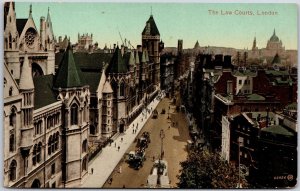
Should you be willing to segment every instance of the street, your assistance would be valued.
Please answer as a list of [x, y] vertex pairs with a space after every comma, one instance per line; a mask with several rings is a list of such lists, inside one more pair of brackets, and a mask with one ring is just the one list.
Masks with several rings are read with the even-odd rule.
[[[136, 142], [134, 142], [130, 145], [123, 158], [119, 163], [102, 188], [120, 188], [124, 187], [129, 188], [142, 188], [146, 187], [147, 178], [150, 173], [153, 163], [153, 156], [157, 159], [159, 158], [161, 150], [161, 143], [160, 132], [162, 128], [166, 137], [163, 140], [164, 160], [168, 161], [168, 173], [171, 184], [171, 187], [176, 187], [176, 183], [178, 182], [177, 176], [181, 167], [180, 166], [180, 162], [185, 160], [187, 156], [186, 145], [189, 138], [188, 126], [186, 121], [185, 114], [180, 112], [176, 113], [174, 105], [170, 105], [171, 101], [167, 98], [163, 98], [161, 102], [157, 106], [158, 115], [158, 119], [149, 118], [145, 125], [137, 137], [138, 139], [142, 133], [146, 131], [150, 132], [151, 142], [146, 150], [146, 160], [143, 166], [138, 170], [131, 168], [124, 160], [126, 156], [130, 151], [134, 151], [136, 148]], [[169, 105], [170, 107], [170, 116], [171, 120], [166, 118], [168, 118]], [[161, 114], [162, 109], [165, 109], [166, 113], [165, 114]], [[109, 182], [110, 178], [112, 178], [112, 183]], [[174, 121], [175, 126], [172, 125]]]

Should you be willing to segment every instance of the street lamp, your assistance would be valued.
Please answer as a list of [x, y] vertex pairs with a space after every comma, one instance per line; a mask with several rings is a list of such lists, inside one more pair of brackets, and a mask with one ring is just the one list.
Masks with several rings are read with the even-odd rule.
[[169, 105], [168, 112], [168, 118], [166, 119], [170, 119], [170, 115], [169, 117], [170, 111], [170, 107]]

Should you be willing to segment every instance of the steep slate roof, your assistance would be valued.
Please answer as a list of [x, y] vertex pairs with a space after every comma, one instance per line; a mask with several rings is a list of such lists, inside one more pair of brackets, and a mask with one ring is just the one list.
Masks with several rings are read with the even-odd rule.
[[57, 101], [55, 93], [52, 90], [53, 80], [54, 76], [51, 74], [49, 75], [38, 76], [34, 78], [33, 79], [35, 88], [34, 99], [34, 109], [38, 109], [45, 106], [56, 102]]
[[25, 24], [26, 24], [28, 19], [16, 19], [17, 30], [20, 36], [25, 26]]
[[[81, 70], [82, 71], [91, 71], [95, 72], [96, 71], [101, 72], [103, 65], [103, 63], [109, 63], [113, 55], [114, 54], [106, 53], [94, 53], [80, 52], [77, 52], [73, 53], [74, 60], [75, 62]], [[63, 52], [59, 52], [55, 54], [55, 65], [59, 65], [62, 59], [64, 53]]]
[[[146, 25], [142, 33], [142, 35], [151, 35], [153, 36], [160, 35], [160, 34], [157, 27], [153, 17], [153, 16], [152, 14], [146, 23]], [[150, 28], [148, 30], [148, 23], [150, 24]]]
[[91, 93], [95, 93], [98, 87], [99, 81], [100, 81], [101, 73], [102, 72], [81, 72], [81, 76], [80, 77], [85, 80], [85, 83], [89, 85], [89, 89]]
[[121, 51], [117, 45], [117, 48], [116, 48], [112, 58], [108, 67], [107, 70], [108, 73], [126, 73], [128, 71], [127, 67], [125, 63], [125, 61], [122, 56]]
[[56, 88], [60, 88], [58, 87], [64, 88], [79, 87], [83, 85], [82, 81], [80, 78], [81, 72], [74, 60], [73, 55], [72, 49], [70, 44], [69, 44], [65, 53], [64, 54], [60, 64], [59, 67], [56, 77], [55, 81], [54, 82], [54, 87]]

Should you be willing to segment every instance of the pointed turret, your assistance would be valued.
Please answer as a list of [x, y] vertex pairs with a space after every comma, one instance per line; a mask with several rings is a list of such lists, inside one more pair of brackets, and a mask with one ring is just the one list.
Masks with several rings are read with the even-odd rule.
[[117, 46], [114, 53], [109, 65], [107, 69], [107, 72], [110, 73], [126, 73], [127, 71], [127, 67], [122, 56], [121, 50], [120, 50], [118, 46]]
[[136, 51], [135, 58], [135, 62], [136, 64], [140, 64], [140, 61], [138, 51]]
[[34, 85], [31, 73], [32, 73], [31, 68], [29, 65], [28, 55], [26, 54], [25, 53], [24, 62], [22, 68], [20, 79], [20, 81], [19, 86], [20, 90], [27, 90], [34, 89]]
[[146, 62], [146, 55], [145, 51], [146, 53], [145, 49], [142, 53], [142, 55], [141, 62], [144, 63]]
[[149, 59], [148, 52], [149, 51], [145, 50], [145, 58], [146, 62], [149, 62]]
[[142, 35], [151, 35], [153, 36], [160, 35], [160, 34], [157, 27], [153, 17], [153, 16], [152, 14], [146, 23], [146, 25], [142, 33]]
[[70, 42], [69, 42], [68, 46], [64, 54], [60, 64], [54, 84], [54, 88], [65, 88], [78, 87], [83, 86], [82, 80], [80, 79], [80, 75], [81, 71], [80, 70], [76, 64], [74, 60], [72, 49]]
[[135, 66], [135, 62], [136, 62], [134, 57], [134, 53], [135, 52], [131, 51], [129, 61], [129, 65], [130, 67], [134, 67]]

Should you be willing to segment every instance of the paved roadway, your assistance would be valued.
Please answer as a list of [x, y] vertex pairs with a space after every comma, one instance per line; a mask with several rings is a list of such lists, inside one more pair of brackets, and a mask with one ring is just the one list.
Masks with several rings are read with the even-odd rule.
[[[150, 173], [153, 163], [153, 155], [156, 159], [159, 157], [161, 148], [161, 140], [159, 135], [162, 128], [164, 130], [165, 136], [163, 142], [164, 154], [164, 158], [168, 163], [168, 172], [171, 183], [171, 187], [176, 187], [176, 183], [178, 182], [177, 176], [181, 167], [180, 166], [180, 162], [185, 160], [187, 155], [186, 146], [187, 140], [190, 139], [187, 124], [186, 119], [184, 114], [180, 112], [179, 113], [175, 112], [175, 106], [173, 105], [170, 106], [170, 114], [171, 120], [167, 120], [168, 114], [168, 108], [171, 102], [169, 98], [165, 98], [158, 104], [157, 108], [159, 115], [157, 119], [150, 118], [142, 129], [137, 137], [140, 137], [143, 132], [146, 131], [150, 132], [151, 142], [146, 150], [146, 160], [144, 163], [143, 167], [138, 170], [135, 170], [129, 167], [127, 163], [123, 160], [121, 160], [109, 178], [113, 178], [111, 185], [107, 180], [103, 187], [104, 188], [121, 188], [125, 186], [127, 188], [142, 188], [146, 187], [147, 178]], [[126, 152], [127, 153], [136, 148], [136, 141], [129, 146]], [[167, 114], [160, 114], [160, 113], [163, 108], [165, 108]], [[175, 122], [175, 127], [172, 126], [173, 122]], [[121, 174], [119, 171], [121, 166]], [[178, 124], [176, 127], [176, 121]]]

